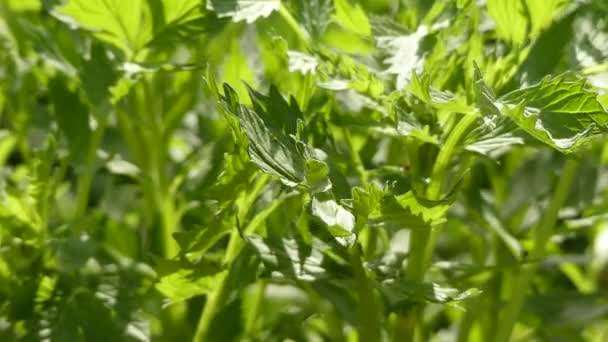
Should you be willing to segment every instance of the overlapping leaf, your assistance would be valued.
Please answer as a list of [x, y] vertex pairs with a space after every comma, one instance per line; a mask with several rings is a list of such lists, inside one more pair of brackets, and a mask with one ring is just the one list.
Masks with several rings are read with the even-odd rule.
[[347, 0], [335, 0], [334, 2], [336, 11], [335, 18], [336, 21], [345, 28], [351, 31], [364, 36], [369, 36], [371, 33], [371, 28], [368, 17], [363, 9], [357, 4], [353, 5]]
[[131, 1], [109, 0], [91, 2], [84, 0], [70, 0], [64, 4], [54, 9], [54, 15], [72, 26], [91, 30], [98, 38], [119, 48], [131, 59], [137, 56], [146, 46], [163, 44], [188, 39], [195, 34], [200, 33], [219, 23], [208, 15], [199, 0], [185, 0], [171, 1], [167, 0], [155, 1], [135, 0]]
[[252, 236], [248, 238], [248, 243], [254, 247], [268, 270], [274, 277], [295, 280], [313, 281], [320, 279], [335, 279], [338, 275], [341, 279], [353, 274], [345, 260], [335, 255], [330, 246], [320, 240], [316, 239], [312, 240], [312, 245], [307, 245], [302, 241], [286, 238], [279, 241], [270, 240], [266, 241], [258, 236]]
[[[224, 86], [225, 95], [222, 101], [222, 105], [225, 111], [234, 115], [238, 118], [243, 132], [247, 137], [249, 141], [248, 149], [252, 161], [263, 170], [278, 176], [288, 185], [293, 186], [304, 183], [305, 177], [305, 159], [298, 150], [295, 140], [279, 130], [279, 127], [269, 124], [256, 112], [239, 103], [236, 93], [229, 85]], [[290, 115], [290, 113], [275, 113], [263, 112], [261, 113], [270, 113], [264, 116], [268, 119], [280, 119], [284, 115]]]
[[585, 87], [585, 81], [581, 80], [568, 81], [565, 76], [548, 77], [536, 85], [511, 92], [500, 97], [496, 96], [483, 80], [481, 73], [477, 70], [476, 87], [478, 108], [486, 115], [506, 115], [516, 122], [526, 132], [542, 142], [563, 152], [569, 153], [588, 142], [594, 135], [605, 132], [608, 121], [608, 113], [601, 103], [597, 99], [597, 94]]
[[412, 190], [400, 195], [392, 195], [389, 188], [382, 190], [373, 184], [368, 190], [357, 188], [353, 189], [353, 199], [348, 201], [348, 205], [353, 207], [358, 214], [369, 220], [369, 224], [376, 225], [395, 224], [412, 229], [427, 228], [440, 223], [444, 221], [447, 212], [454, 200], [453, 197], [438, 201], [432, 201], [421, 198], [415, 195]]

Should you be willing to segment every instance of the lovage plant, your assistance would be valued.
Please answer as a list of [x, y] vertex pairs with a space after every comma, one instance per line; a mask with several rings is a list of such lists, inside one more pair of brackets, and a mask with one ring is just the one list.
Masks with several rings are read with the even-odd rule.
[[608, 141], [608, 51], [608, 6], [601, 0], [1, 0], [0, 11], [0, 341], [396, 341], [605, 341], [608, 337]]

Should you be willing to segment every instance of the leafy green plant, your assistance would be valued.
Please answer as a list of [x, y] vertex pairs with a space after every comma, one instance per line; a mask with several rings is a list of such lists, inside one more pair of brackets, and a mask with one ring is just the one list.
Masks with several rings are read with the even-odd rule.
[[607, 268], [608, 146], [607, 76], [608, 10], [603, 1], [339, 0], [6, 0], [0, 3], [0, 326], [1, 341], [423, 341], [604, 341], [608, 336]]

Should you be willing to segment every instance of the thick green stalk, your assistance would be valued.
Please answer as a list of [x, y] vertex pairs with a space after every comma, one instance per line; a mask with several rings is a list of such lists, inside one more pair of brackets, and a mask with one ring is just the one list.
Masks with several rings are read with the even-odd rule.
[[[573, 159], [567, 159], [556, 189], [547, 208], [544, 213], [541, 221], [534, 231], [534, 248], [530, 256], [532, 260], [539, 261], [545, 256], [545, 246], [553, 232], [553, 229], [558, 218], [559, 211], [565, 202], [576, 176], [579, 164], [577, 160]], [[497, 333], [494, 341], [499, 342], [508, 342], [510, 338], [524, 302], [526, 294], [537, 268], [536, 264], [525, 264], [520, 270], [519, 276], [511, 285], [507, 306], [503, 314], [500, 319]]]
[[[449, 163], [453, 155], [458, 144], [478, 118], [478, 115], [470, 114], [464, 116], [451, 131], [448, 136], [436, 159], [431, 175], [431, 182], [427, 190], [427, 197], [432, 200], [436, 200], [440, 199], [442, 189], [448, 170]], [[415, 282], [423, 282], [426, 271], [430, 265], [439, 230], [438, 228], [432, 229], [433, 230], [422, 227], [418, 229], [413, 229], [410, 234], [410, 242], [409, 255], [406, 273], [407, 278]], [[411, 326], [417, 326], [418, 334], [418, 338], [423, 338], [423, 331], [421, 321], [423, 310], [421, 309], [410, 314], [410, 319], [416, 323]], [[407, 337], [398, 336], [407, 340], [414, 340], [415, 336], [415, 331], [410, 331]]]
[[162, 201], [161, 214], [161, 223], [162, 231], [163, 249], [165, 257], [169, 258], [173, 257], [179, 253], [179, 247], [173, 236], [173, 234], [177, 229], [180, 217], [177, 209], [175, 206], [174, 198], [171, 193], [167, 193], [161, 200]]
[[[431, 182], [427, 190], [427, 197], [432, 200], [438, 200], [441, 195], [441, 191], [448, 169], [449, 163], [459, 142], [467, 132], [469, 128], [479, 117], [471, 114], [463, 117], [456, 125], [449, 135], [444, 145], [441, 149], [436, 159], [431, 175]], [[411, 233], [410, 246], [408, 266], [406, 272], [409, 278], [416, 281], [422, 281], [428, 265], [430, 257], [434, 248], [434, 244], [428, 242], [437, 230], [421, 229], [413, 229]]]
[[144, 79], [142, 82], [142, 92], [144, 102], [140, 104], [143, 108], [138, 112], [146, 116], [140, 119], [149, 125], [147, 139], [152, 151], [149, 156], [152, 166], [150, 170], [150, 177], [153, 181], [154, 191], [157, 206], [161, 209], [158, 213], [160, 217], [161, 229], [160, 239], [164, 256], [168, 258], [174, 257], [179, 251], [179, 247], [172, 234], [178, 230], [179, 220], [179, 215], [176, 206], [174, 192], [171, 187], [172, 182], [168, 173], [167, 157], [168, 149], [166, 141], [166, 137], [167, 133], [163, 124], [163, 115], [164, 111], [163, 96], [159, 96], [155, 91], [154, 85], [151, 80]]
[[448, 167], [456, 148], [463, 137], [468, 133], [469, 129], [479, 117], [474, 114], [468, 114], [461, 118], [449, 134], [444, 145], [441, 149], [436, 159], [431, 175], [431, 182], [427, 190], [427, 197], [432, 200], [438, 200], [441, 195], [441, 191], [448, 171]]
[[355, 289], [358, 299], [357, 312], [359, 340], [363, 342], [370, 342], [381, 341], [381, 326], [380, 317], [381, 309], [372, 285], [366, 274], [361, 261], [361, 252], [358, 245], [354, 245], [351, 251], [351, 264], [354, 270], [355, 276]]
[[162, 117], [163, 110], [162, 101], [162, 96], [157, 96], [152, 85], [153, 80], [143, 79], [132, 91], [130, 95], [124, 100], [125, 109], [118, 108], [117, 116], [122, 134], [127, 143], [130, 152], [143, 175], [141, 184], [148, 209], [143, 213], [151, 225], [155, 220], [160, 220], [160, 230], [156, 238], [163, 256], [167, 258], [175, 257], [179, 250], [178, 246], [172, 234], [178, 229], [179, 221], [179, 211], [176, 207], [174, 193], [168, 172], [167, 163], [167, 156], [166, 133], [163, 126]]

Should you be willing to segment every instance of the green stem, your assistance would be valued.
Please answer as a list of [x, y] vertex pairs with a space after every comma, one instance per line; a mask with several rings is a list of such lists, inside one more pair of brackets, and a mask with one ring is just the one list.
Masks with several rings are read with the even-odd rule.
[[[208, 299], [204, 306], [198, 323], [193, 341], [196, 342], [203, 342], [207, 341], [208, 333], [213, 319], [216, 314], [224, 304], [229, 289], [227, 280], [228, 276], [227, 273], [218, 286], [208, 295]], [[261, 174], [255, 182], [252, 190], [246, 194], [239, 206], [237, 217], [240, 223], [244, 221], [252, 208], [255, 201], [259, 196], [271, 178], [268, 174]], [[245, 245], [245, 244], [238, 231], [233, 230], [224, 258], [224, 265], [229, 269], [231, 265]], [[254, 218], [244, 231], [250, 232], [256, 228], [259, 221]], [[277, 204], [273, 204], [273, 208], [279, 207]]]
[[208, 341], [207, 337], [213, 318], [221, 307], [229, 290], [228, 281], [228, 274], [226, 274], [216, 289], [209, 294], [197, 326], [193, 341], [196, 342], [204, 342]]
[[[358, 245], [355, 245], [351, 251], [351, 263], [355, 272], [355, 288], [358, 294], [358, 306], [357, 315], [359, 323], [359, 330], [360, 341], [381, 341], [381, 329], [380, 316], [381, 310], [372, 285], [365, 272], [361, 259], [361, 251]], [[349, 130], [344, 127], [343, 132], [344, 138], [350, 150], [352, 160], [360, 179], [361, 185], [368, 189], [369, 183], [368, 176], [363, 163], [353, 141], [352, 136]], [[371, 256], [374, 250], [373, 245], [376, 239], [376, 231], [372, 229], [368, 232], [367, 241], [361, 241], [361, 244], [365, 246], [367, 254]]]
[[579, 71], [585, 76], [597, 74], [608, 71], [608, 63], [604, 63], [600, 64], [584, 68]]
[[[455, 151], [458, 144], [478, 118], [478, 115], [470, 114], [464, 116], [453, 128], [448, 136], [444, 145], [439, 152], [434, 164], [431, 175], [431, 182], [427, 190], [427, 197], [432, 200], [436, 200], [440, 199], [441, 191], [445, 181], [448, 170], [449, 163]], [[439, 230], [438, 228], [430, 229], [422, 227], [411, 230], [410, 239], [410, 244], [408, 262], [406, 272], [407, 278], [418, 283], [423, 281], [426, 271], [430, 265]], [[416, 326], [419, 331], [419, 337], [423, 339], [423, 331], [421, 321], [423, 310], [421, 308], [410, 314], [410, 319], [415, 322], [412, 326]], [[410, 330], [408, 336], [398, 338], [405, 338], [405, 340], [414, 340], [415, 332]]]
[[179, 222], [179, 215], [175, 201], [175, 193], [172, 186], [167, 164], [167, 153], [168, 149], [166, 141], [167, 133], [163, 124], [163, 117], [164, 109], [163, 96], [160, 96], [154, 87], [151, 80], [143, 79], [141, 86], [141, 97], [139, 114], [146, 115], [140, 119], [149, 125], [150, 130], [146, 130], [148, 143], [152, 151], [149, 155], [152, 166], [150, 170], [150, 178], [154, 187], [155, 202], [160, 209], [159, 214], [161, 222], [161, 229], [160, 236], [163, 253], [166, 258], [171, 258], [178, 254], [179, 247], [172, 234], [178, 230]]
[[308, 33], [304, 30], [302, 28], [297, 21], [291, 14], [282, 2], [278, 11], [281, 16], [296, 35], [306, 49], [310, 47], [310, 37]]
[[456, 148], [463, 137], [467, 134], [470, 127], [479, 117], [473, 114], [468, 114], [463, 117], [455, 126], [448, 136], [437, 157], [431, 174], [431, 183], [427, 191], [428, 198], [432, 200], [437, 200], [440, 198], [442, 187], [444, 183], [448, 169], [449, 164]]
[[381, 310], [372, 285], [366, 274], [361, 261], [361, 252], [359, 246], [355, 244], [351, 251], [351, 264], [354, 270], [355, 276], [355, 290], [358, 296], [357, 314], [358, 324], [359, 340], [363, 342], [370, 342], [381, 341], [381, 327], [380, 316]]
[[[250, 209], [252, 208], [255, 201], [264, 189], [264, 188], [271, 178], [268, 174], [261, 174], [255, 182], [252, 189], [250, 191], [239, 204], [237, 216], [240, 224], [244, 222]], [[229, 265], [241, 251], [245, 243], [241, 237], [239, 231], [235, 229], [231, 232], [231, 237], [224, 256], [224, 264]], [[250, 234], [256, 227], [252, 227], [252, 225], [248, 225], [243, 231], [244, 234]], [[280, 203], [274, 202], [272, 207], [276, 208]], [[252, 222], [257, 220], [253, 219]]]
[[[448, 169], [449, 163], [459, 142], [467, 132], [469, 127], [479, 118], [475, 115], [465, 115], [456, 125], [447, 138], [436, 159], [431, 175], [431, 182], [427, 190], [427, 197], [432, 200], [436, 200], [440, 199], [441, 191]], [[428, 259], [434, 248], [434, 244], [430, 244], [429, 241], [432, 237], [433, 232], [438, 230], [420, 229], [413, 229], [411, 233], [410, 246], [408, 266], [406, 272], [409, 278], [415, 281], [422, 281], [427, 267]]]
[[252, 305], [248, 313], [246, 321], [245, 328], [246, 337], [253, 337], [255, 330], [255, 324], [258, 317], [258, 313], [263, 303], [265, 296], [266, 280], [262, 279], [258, 283]]
[[179, 213], [175, 206], [174, 197], [171, 193], [166, 193], [162, 199], [161, 215], [162, 237], [164, 246], [163, 247], [165, 257], [169, 258], [173, 257], [179, 253], [179, 247], [172, 234], [176, 231], [179, 221]]
[[[538, 261], [544, 257], [545, 253], [545, 246], [553, 232], [553, 229], [557, 220], [559, 211], [565, 202], [576, 176], [579, 164], [577, 160], [573, 159], [568, 159], [560, 176], [557, 187], [548, 207], [545, 211], [541, 221], [534, 231], [534, 249], [530, 255], [533, 260]], [[521, 267], [520, 273], [511, 286], [508, 302], [507, 306], [499, 322], [498, 330], [494, 341], [499, 342], [508, 342], [518, 318], [526, 296], [527, 291], [537, 268], [536, 264], [527, 264]]]
[[459, 325], [458, 329], [458, 333], [456, 341], [459, 342], [465, 342], [469, 341], [469, 337], [470, 331], [474, 321], [473, 313], [471, 311], [476, 307], [473, 305], [469, 305], [467, 309], [464, 313]]

